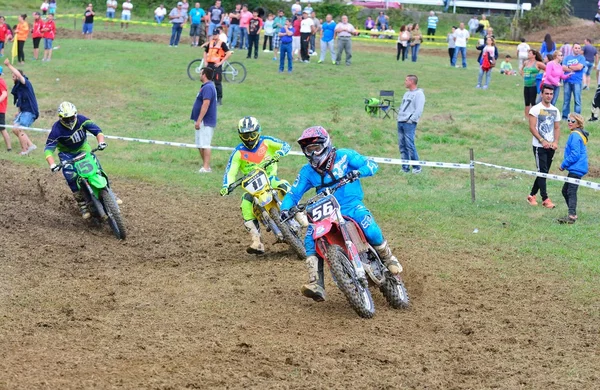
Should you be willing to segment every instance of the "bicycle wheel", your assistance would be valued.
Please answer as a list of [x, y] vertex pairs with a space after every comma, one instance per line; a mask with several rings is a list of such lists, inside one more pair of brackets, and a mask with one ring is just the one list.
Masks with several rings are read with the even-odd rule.
[[194, 81], [196, 81], [200, 80], [200, 75], [203, 63], [203, 59], [197, 59], [190, 62], [187, 68], [187, 73], [190, 79]]
[[244, 81], [246, 77], [247, 72], [245, 67], [242, 63], [236, 62], [228, 62], [224, 67], [222, 73], [226, 81], [234, 83], [240, 83]]

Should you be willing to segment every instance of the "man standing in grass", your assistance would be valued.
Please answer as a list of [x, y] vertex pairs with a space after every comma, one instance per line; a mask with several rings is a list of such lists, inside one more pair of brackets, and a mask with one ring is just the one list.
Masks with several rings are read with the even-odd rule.
[[195, 139], [203, 164], [198, 173], [208, 173], [212, 172], [210, 167], [211, 149], [210, 150], [211, 142], [217, 122], [217, 92], [214, 84], [212, 80], [214, 72], [212, 68], [203, 68], [200, 77], [203, 83], [195, 101], [190, 119], [195, 121], [196, 134]]
[[[550, 169], [555, 152], [558, 146], [558, 142], [560, 134], [560, 125], [561, 115], [557, 108], [552, 105], [551, 102], [554, 95], [554, 87], [550, 85], [544, 84], [542, 88], [542, 101], [530, 109], [529, 116], [529, 129], [533, 137], [532, 140], [533, 152], [535, 159], [538, 173], [548, 173]], [[542, 206], [551, 209], [555, 207], [548, 196], [546, 184], [546, 178], [540, 177], [536, 177], [532, 188], [530, 194], [527, 198], [528, 203], [533, 206], [537, 206], [536, 194], [540, 191], [542, 198]]]
[[202, 29], [203, 29], [202, 21], [205, 16], [205, 11], [200, 7], [200, 3], [196, 2], [194, 7], [189, 13], [191, 24], [190, 28], [191, 46], [198, 46]]
[[460, 52], [462, 60], [462, 67], [465, 68], [467, 67], [466, 59], [466, 55], [467, 41], [470, 36], [468, 31], [464, 27], [464, 23], [460, 23], [458, 29], [454, 32], [455, 50], [452, 63], [452, 66], [456, 66], [456, 62], [458, 58], [458, 53]]
[[563, 119], [567, 121], [570, 111], [571, 95], [573, 95], [574, 101], [574, 112], [581, 114], [581, 95], [584, 70], [586, 61], [585, 57], [581, 54], [581, 45], [577, 44], [573, 44], [573, 54], [565, 57], [562, 63], [564, 72], [574, 72], [568, 79], [564, 81], [564, 101], [562, 111]]
[[[405, 79], [405, 86], [408, 90], [404, 95], [401, 105], [398, 111], [397, 123], [399, 148], [402, 159], [418, 161], [419, 159], [415, 144], [415, 135], [417, 124], [423, 112], [425, 102], [425, 98], [423, 90], [417, 87], [418, 79], [416, 75], [408, 75]], [[418, 164], [412, 167], [412, 173], [417, 174], [421, 173], [421, 168]], [[410, 172], [410, 165], [402, 165], [402, 171], [406, 173]]]
[[16, 117], [15, 115], [13, 132], [17, 137], [21, 145], [20, 156], [25, 156], [38, 148], [31, 141], [25, 132], [18, 127], [30, 127], [39, 116], [39, 112], [37, 100], [32, 85], [26, 76], [20, 71], [13, 67], [8, 59], [5, 59], [4, 64], [10, 69], [14, 83], [11, 93], [14, 97], [14, 103], [18, 109]]
[[336, 24], [333, 20], [331, 14], [326, 15], [326, 21], [321, 25], [322, 33], [320, 49], [321, 50], [320, 59], [317, 63], [322, 63], [325, 59], [327, 50], [330, 52], [331, 59], [333, 64], [335, 64], [334, 39]]
[[109, 20], [105, 21], [105, 29], [110, 19], [111, 25], [115, 16], [116, 10], [118, 4], [116, 0], [107, 0], [106, 5], [107, 6], [106, 17]]
[[209, 79], [214, 82], [217, 93], [217, 104], [221, 106], [223, 93], [222, 88], [222, 64], [230, 57], [232, 53], [229, 49], [225, 41], [223, 41], [218, 37], [221, 33], [220, 29], [216, 28], [213, 32], [213, 36], [208, 44], [205, 48], [204, 60], [207, 67], [211, 68], [214, 72], [214, 75]]
[[351, 36], [358, 34], [352, 24], [348, 23], [348, 17], [345, 15], [343, 15], [340, 23], [336, 25], [335, 32], [338, 38], [337, 46], [336, 65], [340, 64], [343, 52], [346, 51], [346, 65], [349, 66], [351, 65], [352, 52], [352, 47]]
[[93, 31], [93, 21], [95, 14], [93, 10], [93, 4], [89, 3], [84, 13], [83, 22], [82, 34], [83, 33], [85, 39], [92, 39]]
[[183, 7], [183, 2], [178, 2], [176, 7], [172, 9], [168, 16], [170, 21], [172, 24], [172, 32], [169, 47], [177, 47], [180, 39], [183, 26], [187, 19], [187, 12], [183, 10], [182, 5]]
[[[430, 15], [427, 20], [428, 26], [427, 35], [430, 36], [435, 36], [436, 31], [439, 18], [436, 16], [434, 10], [430, 11]], [[435, 39], [433, 38], [428, 38], [428, 40], [435, 41]]]
[[121, 29], [126, 28], [124, 29], [128, 29], [129, 22], [131, 19], [131, 11], [133, 7], [133, 3], [129, 0], [125, 0], [125, 1], [122, 5], [122, 11], [121, 18], [122, 20], [121, 25]]

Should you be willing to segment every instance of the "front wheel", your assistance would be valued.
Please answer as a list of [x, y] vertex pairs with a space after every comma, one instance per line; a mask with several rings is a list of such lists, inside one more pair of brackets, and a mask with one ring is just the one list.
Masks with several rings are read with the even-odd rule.
[[328, 250], [327, 254], [332, 273], [339, 289], [343, 292], [351, 306], [360, 317], [365, 318], [372, 318], [375, 313], [375, 309], [372, 297], [369, 289], [363, 285], [357, 277], [353, 266], [346, 254], [340, 246], [336, 245], [331, 245]]
[[245, 80], [247, 72], [245, 67], [242, 63], [236, 62], [227, 62], [223, 67], [222, 74], [226, 81], [234, 83], [241, 83]]
[[297, 255], [299, 259], [304, 260], [306, 257], [306, 253], [302, 239], [295, 234], [290, 228], [290, 226], [282, 221], [277, 207], [272, 207], [269, 212], [271, 218], [281, 232], [285, 241], [294, 251]]
[[410, 303], [408, 295], [406, 289], [402, 280], [399, 276], [393, 276], [388, 271], [385, 280], [380, 286], [380, 290], [386, 299], [389, 304], [395, 309], [406, 309], [409, 307]]
[[188, 76], [191, 80], [196, 81], [200, 80], [200, 75], [202, 68], [203, 63], [203, 59], [198, 59], [191, 61], [188, 66], [187, 71]]
[[100, 199], [104, 207], [106, 213], [108, 217], [108, 222], [114, 234], [118, 239], [123, 240], [126, 238], [126, 231], [123, 218], [121, 214], [114, 195], [112, 191], [108, 188], [105, 188], [100, 191]]

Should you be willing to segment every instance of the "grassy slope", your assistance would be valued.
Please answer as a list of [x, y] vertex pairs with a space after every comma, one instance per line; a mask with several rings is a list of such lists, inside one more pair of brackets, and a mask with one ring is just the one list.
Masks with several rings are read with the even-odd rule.
[[[404, 75], [416, 72], [427, 97], [425, 115], [418, 128], [417, 146], [422, 159], [433, 161], [468, 162], [468, 148], [474, 148], [477, 160], [534, 170], [529, 133], [522, 114], [522, 81], [517, 77], [504, 77], [494, 73], [490, 91], [475, 90], [476, 72], [473, 59], [468, 70], [448, 68], [446, 59], [422, 53], [419, 63], [398, 63], [391, 52], [356, 51], [352, 67], [296, 63], [293, 76], [278, 75], [275, 63], [263, 52], [257, 61], [244, 60], [246, 53], [234, 53], [233, 60], [245, 61], [250, 75], [242, 85], [224, 84], [224, 105], [220, 110], [214, 145], [231, 146], [237, 144], [236, 123], [242, 115], [254, 115], [262, 122], [265, 133], [293, 142], [305, 127], [318, 123], [330, 129], [337, 147], [352, 147], [367, 155], [398, 157], [395, 121], [368, 118], [363, 111], [363, 98], [377, 95], [379, 89], [393, 89], [402, 97]], [[386, 228], [387, 236], [399, 247], [404, 240], [423, 239], [458, 255], [467, 251], [498, 262], [510, 274], [513, 262], [524, 261], [544, 262], [550, 271], [572, 276], [582, 288], [575, 290], [583, 298], [592, 299], [600, 271], [597, 255], [599, 248], [597, 237], [599, 198], [597, 192], [584, 188], [580, 189], [579, 223], [572, 226], [558, 226], [552, 220], [566, 213], [558, 182], [549, 182], [549, 192], [558, 207], [555, 211], [530, 207], [524, 202], [533, 178], [484, 168], [477, 168], [477, 203], [470, 204], [468, 171], [425, 169], [421, 176], [401, 175], [397, 166], [382, 166], [380, 174], [364, 181], [368, 204]], [[193, 127], [188, 118], [199, 84], [188, 80], [185, 70], [188, 62], [199, 54], [199, 50], [182, 45], [176, 50], [163, 45], [137, 42], [61, 40], [61, 48], [51, 63], [27, 63], [25, 69], [35, 86], [42, 113], [37, 126], [48, 127], [54, 119], [54, 108], [63, 100], [73, 101], [82, 113], [95, 119], [108, 134], [189, 142], [193, 142]], [[112, 176], [128, 177], [217, 195], [220, 184], [220, 172], [208, 177], [195, 174], [199, 165], [197, 151], [112, 141], [100, 160]], [[292, 180], [303, 161], [300, 157], [290, 157], [281, 163], [280, 176]], [[590, 126], [592, 136], [589, 145], [591, 166], [599, 166], [595, 126]], [[228, 153], [216, 151], [214, 157], [213, 170], [222, 172]], [[3, 158], [44, 166], [42, 153], [26, 160], [2, 153]], [[586, 90], [583, 97], [585, 117], [589, 116], [589, 102], [593, 94]], [[36, 134], [36, 142], [42, 145], [44, 137]], [[562, 159], [558, 153], [555, 166]]]

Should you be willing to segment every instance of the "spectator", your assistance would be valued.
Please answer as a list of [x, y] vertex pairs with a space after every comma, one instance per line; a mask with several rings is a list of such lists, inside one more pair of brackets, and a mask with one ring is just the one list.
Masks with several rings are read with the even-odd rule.
[[447, 12], [450, 4], [450, 0], [444, 0], [444, 12]]
[[452, 66], [457, 66], [456, 62], [458, 58], [458, 53], [460, 52], [462, 60], [462, 67], [465, 68], [467, 67], [466, 58], [466, 51], [467, 41], [470, 37], [469, 32], [464, 29], [464, 23], [461, 22], [458, 29], [454, 32], [454, 36], [455, 44], [456, 45], [453, 59]]
[[[486, 46], [488, 37], [489, 38], [496, 40], [495, 39], [491, 32], [492, 28], [488, 29], [488, 35], [483, 39], [479, 40], [479, 44], [475, 48], [480, 51], [477, 61], [481, 66], [483, 50]], [[499, 53], [497, 48], [494, 44], [494, 59], [496, 59], [499, 57]]]
[[576, 43], [573, 46], [573, 55], [564, 58], [563, 63], [563, 70], [566, 72], [574, 72], [564, 83], [564, 100], [562, 112], [562, 116], [565, 121], [568, 117], [570, 110], [571, 94], [573, 94], [574, 100], [574, 110], [577, 114], [581, 114], [581, 91], [585, 62], [585, 57], [581, 53], [581, 46]]
[[213, 31], [213, 34], [211, 40], [205, 48], [204, 61], [207, 67], [211, 68], [213, 71], [213, 75], [210, 80], [215, 82], [214, 83], [217, 95], [217, 105], [221, 105], [223, 93], [222, 86], [222, 64], [230, 57], [232, 53], [226, 44], [226, 41], [221, 40], [219, 36], [221, 32], [218, 28]]
[[[106, 18], [110, 20], [111, 23], [114, 23], [114, 18], [116, 13], [116, 9], [118, 5], [117, 1], [115, 0], [107, 0], [106, 3], [107, 9], [106, 14]], [[108, 20], [106, 21], [105, 22], [105, 29], [107, 26]], [[156, 10], [155, 13], [156, 15]]]
[[[201, 88], [196, 98], [192, 111], [190, 120], [195, 121], [195, 137], [196, 145], [200, 153], [203, 164], [198, 173], [211, 173], [212, 170], [210, 166], [211, 152], [210, 148], [212, 139], [217, 122], [217, 93], [215, 85], [212, 80], [214, 74], [212, 68], [203, 68], [200, 76], [202, 84]], [[218, 37], [218, 33], [213, 35]], [[226, 43], [221, 44], [226, 45]]]
[[451, 31], [447, 36], [446, 41], [447, 39], [448, 45], [448, 51], [450, 63], [450, 66], [454, 66], [454, 54], [456, 49], [455, 48], [455, 43], [454, 34], [456, 30], [456, 26], [452, 26]]
[[546, 34], [541, 46], [540, 53], [544, 62], [547, 62], [548, 60], [547, 58], [548, 54], [553, 54], [556, 49], [556, 45], [552, 39], [550, 34]]
[[[405, 86], [408, 90], [403, 97], [402, 103], [398, 111], [397, 122], [399, 148], [402, 160], [411, 160], [418, 161], [419, 159], [415, 144], [415, 133], [418, 122], [422, 115], [425, 102], [425, 97], [422, 89], [417, 87], [418, 79], [416, 75], [408, 75], [405, 79]], [[418, 165], [414, 165], [411, 170], [415, 174], [421, 173], [421, 167]], [[404, 164], [402, 167], [402, 172], [409, 173], [411, 169], [409, 165]]]
[[365, 30], [369, 31], [373, 29], [375, 26], [375, 22], [372, 18], [371, 16], [368, 16], [365, 22]]
[[[263, 52], [273, 52], [273, 36], [275, 32], [274, 25], [274, 16], [271, 12], [267, 18], [264, 24], [264, 33], [263, 48]], [[267, 41], [269, 44], [269, 48], [267, 51]]]
[[530, 46], [525, 42], [525, 38], [521, 38], [520, 41], [521, 42], [517, 47], [517, 56], [519, 63], [519, 70], [521, 70], [523, 66], [523, 64], [528, 58], [528, 53], [530, 49]]
[[471, 19], [470, 19], [468, 23], [469, 31], [470, 35], [472, 35], [476, 34], [478, 28], [480, 23], [476, 15], [473, 15]]
[[589, 120], [588, 119], [589, 122], [598, 121], [600, 116], [600, 85], [599, 85], [596, 90], [594, 97], [592, 100], [591, 107], [591, 116]]
[[312, 15], [313, 9], [310, 2], [309, 1], [303, 10], [303, 12], [306, 12], [310, 17], [311, 13]]
[[248, 33], [248, 40], [249, 42], [247, 58], [251, 58], [252, 49], [254, 46], [254, 59], [258, 59], [258, 49], [260, 34], [261, 28], [262, 30], [263, 23], [262, 19], [258, 17], [258, 11], [256, 8], [253, 12], [253, 18], [251, 18], [249, 22]]
[[288, 67], [288, 73], [291, 73], [293, 69], [292, 60], [292, 44], [294, 29], [291, 25], [291, 21], [289, 19], [285, 19], [284, 23], [284, 27], [279, 30], [278, 33], [280, 40], [281, 47], [280, 54], [279, 73], [282, 73], [284, 71], [285, 57], [287, 57]]
[[563, 58], [573, 54], [572, 45], [567, 42], [563, 42], [565, 43], [561, 46], [560, 51], [562, 52], [563, 56]]
[[285, 27], [285, 22], [287, 19], [284, 15], [283, 10], [280, 9], [278, 12], [278, 16], [274, 19], [274, 26], [276, 34], [274, 34], [273, 47], [274, 45], [274, 55], [273, 60], [277, 60], [278, 51], [281, 41], [281, 37], [279, 34], [281, 30], [281, 29]]
[[210, 7], [208, 11], [208, 16], [210, 21], [209, 26], [208, 35], [213, 35], [214, 29], [221, 26], [223, 22], [224, 14], [224, 10], [221, 6], [221, 0], [216, 0], [215, 5]]
[[227, 35], [229, 36], [227, 42], [230, 47], [235, 48], [237, 44], [239, 33], [240, 35], [240, 28], [241, 8], [241, 4], [237, 3], [233, 11], [229, 13], [230, 24]]
[[583, 88], [584, 90], [588, 89], [591, 81], [591, 73], [593, 69], [597, 66], [598, 62], [598, 52], [596, 48], [592, 44], [591, 39], [587, 38], [584, 40], [585, 44], [583, 48], [583, 55], [585, 59], [586, 63], [585, 72], [583, 78]]
[[24, 46], [28, 36], [30, 28], [26, 20], [27, 16], [26, 13], [18, 16], [18, 22], [15, 36], [16, 34], [18, 49], [18, 61], [21, 66], [25, 61]]
[[131, 19], [131, 10], [133, 9], [133, 5], [131, 1], [129, 0], [124, 0], [126, 1], [122, 4], [121, 23], [121, 29], [126, 28], [124, 29], [128, 29], [129, 22]]
[[39, 12], [34, 12], [33, 15], [34, 19], [34, 23], [32, 29], [33, 51], [33, 59], [38, 61], [39, 51], [39, 45], [42, 38], [43, 34], [41, 30], [43, 26], [43, 21]]
[[315, 31], [314, 23], [312, 19], [306, 11], [303, 11], [302, 18], [300, 26], [301, 52], [301, 56], [302, 62], [306, 63], [310, 62], [309, 50], [311, 33], [312, 35]]
[[312, 11], [310, 15], [310, 16], [313, 21], [314, 27], [315, 27], [313, 32], [310, 37], [310, 48], [309, 53], [312, 55], [317, 55], [316, 50], [316, 36], [319, 31], [321, 31], [321, 24], [320, 20], [316, 17], [316, 15], [314, 11]]
[[387, 29], [388, 27], [388, 23], [389, 17], [382, 11], [380, 11], [378, 16], [376, 25], [378, 29], [378, 30], [382, 31]]
[[524, 110], [525, 114], [525, 118], [529, 118], [530, 108], [536, 104], [536, 98], [538, 89], [536, 85], [536, 78], [538, 74], [546, 68], [546, 67], [542, 60], [540, 53], [535, 50], [530, 49], [528, 53], [528, 58], [524, 63], [520, 71], [520, 72], [524, 79], [524, 102], [525, 106]]
[[514, 71], [511, 62], [510, 62], [512, 58], [509, 54], [506, 54], [504, 62], [503, 60], [500, 66], [500, 72], [501, 74], [510, 75], [516, 75], [516, 71]]
[[54, 21], [54, 14], [49, 14], [42, 28], [43, 35], [44, 41], [44, 57], [42, 60], [43, 62], [47, 62], [51, 60], [53, 48], [53, 40], [55, 39], [56, 27]]
[[407, 51], [408, 43], [410, 40], [410, 34], [407, 30], [406, 26], [402, 25], [400, 28], [400, 32], [398, 36], [397, 45], [397, 61], [399, 61], [401, 56], [403, 62], [405, 60], [407, 55]]
[[186, 16], [189, 12], [189, 5], [188, 0], [181, 0], [182, 2], [182, 9], [186, 14]]
[[[491, 77], [491, 71], [494, 66], [497, 59], [498, 52], [496, 47], [494, 38], [487, 37], [485, 46], [481, 47], [480, 64], [480, 68], [478, 78], [478, 83], [476, 88], [488, 89]], [[484, 86], [481, 85], [484, 73], [486, 77]]]
[[331, 59], [333, 64], [335, 64], [334, 39], [336, 24], [333, 20], [332, 15], [328, 14], [326, 17], [326, 21], [321, 26], [322, 31], [321, 44], [320, 48], [321, 52], [320, 59], [317, 63], [322, 63], [325, 59], [327, 51], [331, 52], [330, 53]]
[[292, 5], [291, 8], [292, 15], [294, 16], [298, 14], [301, 14], [302, 10], [302, 7], [300, 3], [300, 0], [296, 0], [295, 4]]
[[12, 34], [8, 25], [6, 24], [4, 16], [0, 16], [0, 57], [4, 57], [4, 49], [6, 40], [11, 36], [12, 36]]
[[439, 18], [436, 16], [434, 10], [430, 11], [430, 15], [427, 20], [428, 26], [427, 35], [432, 37], [433, 38], [428, 38], [428, 40], [433, 41], [435, 41], [434, 37], [436, 32], [438, 21], [439, 23]]
[[421, 44], [423, 40], [421, 31], [418, 24], [415, 24], [411, 32], [411, 39], [410, 43], [411, 49], [411, 58], [412, 62], [417, 62], [418, 54], [420, 47]]
[[351, 36], [357, 34], [356, 30], [352, 24], [348, 23], [348, 17], [345, 15], [343, 15], [340, 23], [336, 25], [335, 32], [338, 38], [338, 45], [336, 59], [336, 65], [340, 64], [342, 57], [342, 53], [345, 52], [345, 62], [347, 66], [351, 66], [352, 52], [352, 47]]
[[490, 23], [487, 19], [485, 14], [482, 14], [481, 19], [479, 23], [482, 26], [480, 32], [482, 38], [485, 38], [487, 34], [488, 36], [488, 31], [487, 31], [490, 27]]
[[250, 19], [253, 17], [253, 13], [248, 11], [248, 7], [245, 3], [242, 7], [242, 10], [240, 18], [240, 42], [239, 49], [248, 49], [248, 28]]
[[[589, 133], [584, 130], [584, 119], [580, 114], [571, 113], [567, 121], [570, 132], [565, 148], [563, 161], [560, 166], [559, 171], [568, 170], [568, 178], [580, 179], [588, 173], [588, 162], [586, 145], [588, 144]], [[579, 185], [565, 182], [562, 189], [562, 194], [566, 202], [568, 209], [568, 215], [557, 220], [560, 224], [572, 224], [576, 222], [577, 218], [577, 193]]]
[[[204, 10], [200, 7], [200, 3], [196, 2], [194, 8], [189, 11], [190, 28], [191, 46], [197, 47], [199, 44], [201, 34], [202, 36], [203, 26], [202, 21], [206, 14]], [[204, 43], [205, 36], [204, 38], [202, 43]]]
[[[600, 9], [596, 12], [596, 14], [594, 18], [594, 24], [598, 22], [600, 22]], [[600, 8], [600, 4], [599, 3], [599, 8]]]
[[12, 66], [9, 60], [5, 59], [4, 63], [12, 73], [14, 84], [11, 93], [14, 98], [14, 103], [18, 110], [18, 113], [14, 120], [14, 125], [13, 132], [17, 137], [21, 146], [21, 150], [20, 155], [23, 156], [27, 155], [38, 148], [30, 140], [26, 133], [22, 131], [19, 127], [30, 127], [39, 116], [38, 105], [33, 86], [23, 72], [18, 70]]
[[51, 15], [55, 15], [56, 11], [56, 0], [49, 0], [48, 14], [49, 13]]
[[95, 14], [93, 10], [93, 4], [89, 3], [84, 13], [83, 22], [82, 33], [86, 39], [92, 39], [93, 31], [93, 21]]
[[[565, 74], [562, 66], [563, 56], [559, 50], [554, 52], [553, 59], [546, 64], [543, 84], [552, 86], [554, 90], [554, 95], [551, 104], [555, 106], [560, 90], [560, 86], [561, 80], [565, 80], [569, 78], [573, 73], [572, 72]], [[541, 96], [537, 102], [539, 103], [541, 100]]]
[[7, 108], [8, 96], [8, 92], [6, 83], [2, 76], [3, 70], [0, 65], [0, 133], [1, 133], [6, 145], [7, 151], [8, 152], [12, 151], [12, 149], [10, 137], [4, 126], [6, 124], [5, 117]]
[[178, 2], [176, 7], [171, 10], [169, 14], [169, 19], [172, 24], [172, 32], [169, 47], [177, 47], [181, 37], [182, 27], [187, 19], [187, 13], [183, 9], [183, 2]]
[[297, 62], [300, 58], [301, 40], [301, 35], [300, 30], [302, 19], [302, 14], [298, 15], [295, 15], [295, 18], [292, 23], [294, 30], [292, 45], [293, 53]]
[[[535, 159], [537, 171], [541, 173], [548, 173], [558, 144], [560, 133], [560, 112], [551, 103], [553, 96], [553, 87], [546, 85], [542, 85], [542, 101], [531, 108], [529, 115], [529, 129], [533, 137], [532, 142], [533, 152]], [[533, 206], [537, 206], [536, 194], [540, 191], [542, 199], [542, 206], [551, 209], [555, 206], [547, 195], [546, 178], [537, 176], [535, 180], [530, 193], [527, 198], [528, 203]]]
[[163, 21], [167, 13], [167, 11], [163, 4], [159, 4], [161, 5], [155, 9], [154, 12], [154, 17], [157, 24], [162, 24]]
[[41, 3], [40, 10], [42, 11], [42, 15], [45, 16], [47, 15], [48, 9], [49, 8], [49, 4], [47, 0], [43, 0], [42, 5]]

